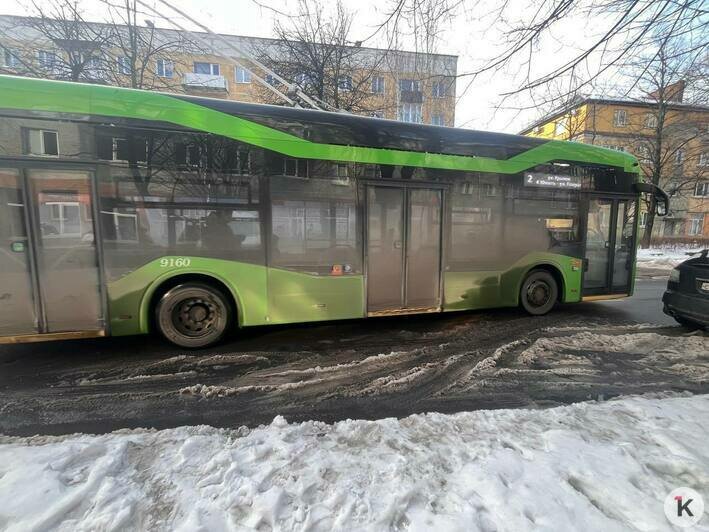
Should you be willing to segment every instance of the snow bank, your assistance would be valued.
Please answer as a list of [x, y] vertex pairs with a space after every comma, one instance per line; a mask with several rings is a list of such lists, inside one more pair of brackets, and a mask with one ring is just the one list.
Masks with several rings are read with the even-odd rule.
[[122, 431], [100, 436], [79, 435], [0, 440], [0, 529], [114, 530], [118, 528], [196, 530], [260, 529], [297, 530], [585, 530], [668, 529], [662, 509], [664, 497], [673, 488], [684, 485], [702, 491], [709, 483], [709, 396], [687, 397], [637, 397], [603, 403], [589, 403], [545, 410], [498, 410], [446, 415], [438, 414], [416, 415], [400, 420], [346, 421], [330, 425], [318, 422], [289, 424], [279, 416], [271, 425], [254, 429], [225, 430], [206, 427], [186, 427], [161, 431]]
[[701, 252], [702, 248], [653, 248], [643, 249], [639, 248], [637, 251], [637, 260], [639, 268], [668, 270], [672, 269], [685, 260]]

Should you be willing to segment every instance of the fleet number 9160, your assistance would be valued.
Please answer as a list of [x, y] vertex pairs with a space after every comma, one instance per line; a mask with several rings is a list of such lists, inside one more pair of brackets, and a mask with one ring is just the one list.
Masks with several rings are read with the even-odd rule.
[[179, 268], [186, 267], [190, 266], [191, 262], [191, 258], [181, 257], [174, 258], [164, 258], [160, 259], [160, 267], [164, 268], [173, 267]]

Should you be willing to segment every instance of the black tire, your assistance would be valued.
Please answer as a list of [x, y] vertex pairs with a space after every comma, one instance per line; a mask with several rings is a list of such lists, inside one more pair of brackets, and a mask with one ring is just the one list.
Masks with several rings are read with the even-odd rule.
[[158, 329], [165, 338], [177, 346], [194, 349], [207, 347], [218, 343], [224, 336], [231, 322], [232, 314], [231, 306], [228, 300], [220, 290], [207, 284], [199, 283], [186, 283], [175, 286], [164, 293], [159, 300], [155, 309], [155, 321]]
[[527, 276], [523, 282], [520, 292], [520, 304], [530, 315], [543, 315], [551, 311], [557, 302], [559, 290], [558, 285], [555, 279], [548, 271], [542, 270], [532, 270]]
[[691, 330], [703, 329], [702, 325], [691, 320], [682, 317], [676, 316], [672, 316], [675, 321], [680, 325]]

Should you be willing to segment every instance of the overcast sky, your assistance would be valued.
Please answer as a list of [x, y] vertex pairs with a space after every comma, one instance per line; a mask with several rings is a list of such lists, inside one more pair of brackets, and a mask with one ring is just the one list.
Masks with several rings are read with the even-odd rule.
[[[533, 103], [527, 96], [502, 102], [500, 95], [519, 83], [521, 65], [512, 65], [504, 71], [475, 78], [464, 77], [459, 79], [457, 89], [456, 126], [515, 133], [539, 116], [540, 111], [534, 109], [516, 110], [508, 107], [527, 107]], [[217, 32], [262, 37], [272, 37], [274, 20], [278, 15], [274, 10], [281, 12], [295, 12], [297, 4], [294, 0], [226, 0], [173, 0], [173, 4]], [[497, 2], [471, 2], [472, 7], [445, 24], [436, 45], [437, 53], [459, 55], [458, 74], [467, 73], [493, 55], [500, 45], [501, 31], [499, 21], [483, 7]], [[570, 20], [563, 35], [553, 34], [540, 45], [542, 53], [533, 68], [539, 71], [562, 60], [582, 44], [590, 26], [588, 22]], [[344, 0], [345, 7], [355, 13], [352, 41], [365, 40], [384, 19], [393, 0]], [[99, 0], [82, 0], [78, 3], [84, 8], [87, 19], [101, 21], [105, 9]], [[7, 14], [24, 15], [31, 11], [26, 0], [4, 0], [0, 12]], [[385, 35], [381, 33], [364, 43], [369, 46], [383, 45]], [[415, 49], [414, 43], [403, 36], [401, 46], [405, 49]], [[519, 5], [518, 13], [523, 13], [527, 3], [522, 0], [510, 0]], [[158, 26], [169, 27], [168, 22], [155, 20]], [[327, 6], [334, 2], [322, 1]], [[41, 5], [45, 0], [35, 0]], [[500, 109], [501, 101], [506, 108]]]

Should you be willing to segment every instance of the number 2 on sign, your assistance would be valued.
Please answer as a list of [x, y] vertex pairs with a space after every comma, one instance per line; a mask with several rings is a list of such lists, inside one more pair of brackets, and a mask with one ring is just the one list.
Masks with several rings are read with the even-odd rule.
[[186, 267], [190, 266], [191, 262], [191, 258], [181, 257], [175, 258], [162, 258], [160, 261], [160, 267], [164, 268], [173, 267], [181, 268], [182, 267]]

